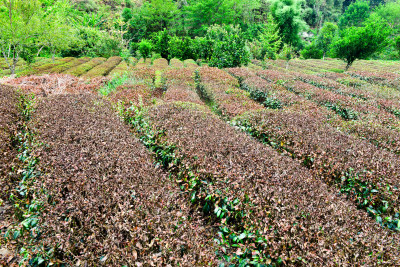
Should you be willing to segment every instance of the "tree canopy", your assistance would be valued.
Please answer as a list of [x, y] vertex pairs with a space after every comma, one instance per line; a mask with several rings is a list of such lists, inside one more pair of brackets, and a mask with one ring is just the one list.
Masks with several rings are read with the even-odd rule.
[[335, 56], [347, 62], [346, 71], [356, 59], [366, 59], [374, 53], [378, 52], [385, 48], [390, 43], [388, 38], [391, 33], [391, 30], [386, 21], [377, 15], [375, 14], [370, 16], [370, 18], [365, 21], [362, 26], [358, 27], [354, 26], [346, 28], [340, 30], [339, 35], [333, 45], [333, 52]]

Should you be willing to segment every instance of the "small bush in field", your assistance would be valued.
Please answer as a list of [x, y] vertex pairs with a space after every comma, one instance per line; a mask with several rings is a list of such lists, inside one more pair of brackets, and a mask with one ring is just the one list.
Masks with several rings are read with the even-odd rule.
[[144, 39], [139, 43], [138, 47], [138, 51], [139, 49], [140, 55], [144, 58], [149, 58], [151, 54], [151, 52], [153, 48], [153, 44], [148, 40]]
[[210, 40], [214, 40], [213, 51], [209, 64], [209, 66], [213, 67], [224, 68], [235, 67], [239, 66], [246, 65], [250, 62], [250, 52], [242, 35], [242, 32], [239, 27], [231, 26], [225, 26], [214, 25], [208, 29], [207, 33], [206, 38]]

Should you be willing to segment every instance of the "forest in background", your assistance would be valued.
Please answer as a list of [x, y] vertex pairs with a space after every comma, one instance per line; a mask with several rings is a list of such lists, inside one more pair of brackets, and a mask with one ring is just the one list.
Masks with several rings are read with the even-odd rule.
[[198, 0], [116, 0], [112, 1], [98, 0], [4, 0], [0, 5], [0, 47], [2, 55], [14, 74], [17, 61], [21, 58], [28, 62], [33, 62], [36, 56], [56, 57], [103, 57], [120, 56], [126, 59], [130, 57], [142, 58], [193, 59], [221, 68], [245, 65], [253, 59], [261, 60], [270, 59], [314, 58], [318, 59], [328, 57], [343, 59], [349, 68], [356, 59], [373, 59], [396, 60], [400, 59], [400, 1], [303, 0]]

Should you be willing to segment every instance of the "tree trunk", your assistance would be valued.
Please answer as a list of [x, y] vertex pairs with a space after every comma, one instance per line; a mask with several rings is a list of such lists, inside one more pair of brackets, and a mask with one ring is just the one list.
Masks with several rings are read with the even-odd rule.
[[17, 53], [16, 57], [13, 58], [12, 66], [11, 71], [11, 76], [14, 77], [15, 75], [16, 66], [19, 59], [19, 54]]
[[288, 70], [289, 66], [289, 60], [287, 60], [286, 63], [286, 70]]
[[348, 62], [346, 66], [345, 71], [349, 71], [348, 70], [352, 64], [352, 62]]
[[52, 62], [55, 63], [55, 53], [53, 49], [52, 54]]
[[323, 60], [325, 60], [325, 52], [323, 52]]
[[39, 57], [40, 53], [44, 47], [43, 45], [38, 51], [37, 56], [38, 57]]

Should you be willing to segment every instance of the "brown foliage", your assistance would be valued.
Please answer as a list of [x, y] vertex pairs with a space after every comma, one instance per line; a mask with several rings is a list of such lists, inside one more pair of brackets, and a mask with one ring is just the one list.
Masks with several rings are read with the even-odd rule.
[[101, 99], [87, 95], [56, 95], [44, 98], [39, 102], [33, 122], [40, 141], [46, 145], [37, 153], [41, 160], [43, 180], [39, 182], [52, 197], [51, 204], [47, 202], [40, 222], [43, 227], [43, 243], [51, 246], [60, 245], [56, 252], [60, 260], [69, 264], [120, 266], [126, 264], [131, 266], [139, 263], [175, 266], [179, 264], [186, 266], [203, 265], [214, 261], [212, 239], [214, 233], [203, 221], [197, 211], [191, 210], [186, 199], [174, 183], [169, 180], [165, 173], [154, 167], [152, 159], [142, 144], [130, 134], [129, 130], [117, 117], [108, 105]]
[[351, 203], [330, 192], [329, 188], [317, 178], [289, 158], [281, 156], [272, 149], [237, 131], [213, 115], [203, 112], [201, 108], [181, 103], [158, 105], [149, 110], [146, 117], [158, 130], [165, 130], [167, 141], [178, 146], [180, 155], [186, 155], [185, 164], [196, 167], [197, 172], [205, 177], [213, 177], [213, 187], [222, 191], [231, 199], [238, 198], [243, 200], [247, 194], [254, 206], [250, 206], [253, 211], [248, 220], [270, 241], [268, 251], [273, 258], [281, 257], [286, 264], [295, 265], [300, 256], [310, 265], [342, 265], [362, 263], [368, 265], [374, 265], [381, 255], [382, 261], [390, 265], [400, 264], [398, 234], [387, 232], [369, 218], [366, 213], [358, 210]]
[[49, 74], [41, 76], [29, 76], [8, 80], [7, 83], [11, 85], [19, 87], [23, 92], [27, 93], [31, 93], [40, 94], [45, 96], [53, 94], [66, 94], [87, 93], [91, 93], [96, 92], [98, 88], [102, 86], [107, 80], [106, 78], [100, 77], [92, 79], [89, 83], [85, 80], [71, 75], [61, 74]]
[[212, 100], [217, 105], [223, 116], [234, 117], [250, 110], [254, 110], [263, 109], [263, 106], [254, 101], [249, 98], [249, 93], [239, 89], [239, 85], [237, 80], [224, 71], [217, 68], [203, 67], [200, 70], [201, 87]]
[[17, 126], [19, 114], [17, 109], [18, 99], [17, 93], [15, 92], [14, 88], [4, 85], [0, 85], [0, 186], [2, 189], [0, 193], [0, 199], [7, 197], [7, 193], [11, 185], [8, 176], [16, 156], [17, 152], [12, 145], [12, 140], [17, 130]]

